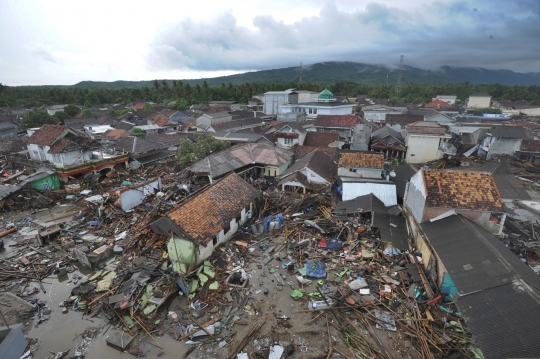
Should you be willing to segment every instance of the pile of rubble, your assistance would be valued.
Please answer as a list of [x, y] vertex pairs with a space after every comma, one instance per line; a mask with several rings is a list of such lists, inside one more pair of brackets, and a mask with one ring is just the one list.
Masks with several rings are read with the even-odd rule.
[[[170, 259], [175, 243], [169, 236], [153, 233], [150, 224], [178, 205], [197, 190], [182, 173], [168, 173], [157, 166], [137, 173], [113, 171], [99, 181], [64, 196], [67, 200], [57, 201], [46, 211], [36, 209], [32, 218], [14, 215], [3, 220], [9, 228], [3, 234], [7, 250], [2, 257], [0, 283], [2, 289], [31, 302], [39, 290], [45, 293], [41, 280], [54, 274], [60, 277], [70, 274], [71, 293], [61, 302], [62, 312], [78, 312], [86, 318], [102, 317], [110, 323], [105, 332], [107, 344], [136, 356], [146, 355], [140, 341], [162, 348], [163, 336], [184, 342], [191, 348], [184, 357], [277, 358], [294, 355], [327, 358], [331, 357], [432, 358], [475, 356], [474, 341], [447, 293], [438, 291], [426, 279], [419, 255], [413, 248], [396, 248], [373, 223], [372, 214], [349, 213], [337, 210], [330, 193], [304, 194], [266, 191], [258, 200], [252, 217], [229, 241], [215, 249], [211, 257], [199, 265], [189, 265], [186, 271], [179, 270]], [[93, 335], [86, 335], [76, 350], [81, 358], [90, 348]], [[37, 309], [40, 320], [48, 309], [46, 303], [34, 301], [31, 307]], [[68, 351], [55, 352], [54, 359], [67, 355]], [[78, 274], [84, 268], [92, 271]]]

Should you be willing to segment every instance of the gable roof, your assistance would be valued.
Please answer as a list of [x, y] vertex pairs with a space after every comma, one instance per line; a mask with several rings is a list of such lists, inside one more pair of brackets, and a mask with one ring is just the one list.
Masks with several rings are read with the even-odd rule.
[[540, 350], [540, 342], [536, 340], [538, 322], [540, 318], [540, 280], [536, 274], [505, 246], [505, 243], [483, 228], [461, 215], [455, 215], [433, 222], [428, 222], [421, 225], [430, 242], [454, 283], [460, 295], [459, 300], [454, 300], [473, 335], [476, 343], [482, 351], [486, 358], [504, 359], [518, 357], [538, 357]]
[[389, 126], [385, 126], [381, 128], [373, 132], [372, 131], [371, 138], [375, 141], [381, 139], [388, 136], [394, 137], [396, 139], [402, 142], [404, 141], [403, 138], [400, 133], [399, 133], [393, 129]]
[[[165, 216], [194, 240], [199, 243], [206, 246], [223, 229], [229, 226], [231, 221], [244, 209], [251, 203], [258, 194], [258, 191], [235, 173], [232, 173], [206, 187], [199, 192], [195, 194]], [[161, 219], [151, 224], [154, 230], [161, 225], [159, 222], [165, 222]]]
[[478, 171], [456, 170], [429, 170], [422, 170], [427, 196], [426, 202], [429, 207], [439, 207], [459, 209], [469, 209], [481, 211], [502, 211], [502, 198], [491, 173]]
[[360, 117], [352, 115], [317, 115], [314, 121], [314, 126], [321, 127], [331, 127], [352, 128], [361, 121]]
[[292, 152], [288, 150], [274, 146], [273, 144], [261, 143], [249, 143], [241, 145], [235, 146], [209, 156], [193, 164], [189, 168], [191, 172], [205, 173], [210, 175], [215, 178], [223, 175], [235, 170], [255, 163], [278, 167], [290, 161], [292, 157]]
[[436, 122], [421, 121], [411, 124], [406, 125], [406, 131], [411, 134], [424, 134], [441, 135], [445, 135], [446, 129], [442, 126]]
[[448, 103], [447, 102], [437, 99], [433, 101], [426, 104], [425, 107], [428, 108], [451, 108], [452, 106]]
[[166, 115], [160, 115], [162, 116], [158, 116], [152, 123], [154, 125], [156, 125], [162, 127], [166, 125], [170, 120], [169, 117], [164, 116]]
[[525, 139], [521, 141], [520, 151], [525, 152], [540, 152], [540, 140], [533, 140]]
[[109, 147], [111, 147], [117, 150], [121, 150], [129, 153], [135, 155], [141, 154], [161, 149], [168, 147], [158, 143], [134, 136], [130, 136], [122, 139], [117, 142]]
[[51, 146], [54, 142], [67, 128], [66, 126], [57, 125], [53, 125], [45, 124], [38, 130], [31, 135], [28, 140], [27, 144], [34, 144], [40, 146]]
[[328, 156], [322, 152], [315, 149], [303, 157], [295, 161], [293, 165], [286, 170], [281, 177], [283, 179], [288, 176], [293, 174], [307, 167], [330, 183], [333, 183], [337, 170], [337, 166], [333, 160]]
[[387, 114], [385, 120], [386, 124], [410, 124], [421, 121], [424, 121], [424, 116], [420, 115], [408, 114]]
[[376, 152], [341, 152], [339, 156], [339, 161], [338, 163], [339, 167], [352, 168], [384, 168], [384, 154]]
[[129, 136], [129, 134], [127, 130], [123, 129], [114, 129], [106, 132], [102, 135], [102, 139], [106, 139], [119, 140], [120, 138]]
[[308, 146], [302, 145], [304, 146], [297, 146], [296, 148], [295, 155], [295, 159], [297, 160], [305, 156], [310, 153], [314, 150], [317, 150], [324, 153], [329, 157], [332, 159], [336, 159], [336, 154], [338, 150], [336, 147], [318, 147]]
[[525, 139], [529, 137], [527, 131], [524, 127], [518, 126], [497, 126], [489, 130], [493, 137], [507, 138], [514, 139]]
[[262, 126], [264, 119], [257, 117], [250, 118], [238, 120], [235, 120], [226, 122], [222, 122], [211, 126], [215, 131], [226, 131], [230, 129], [239, 128], [241, 129], [246, 126], [250, 127], [259, 125]]
[[339, 133], [324, 132], [308, 131], [306, 134], [303, 145], [305, 146], [318, 147], [328, 147], [328, 145], [336, 141], [338, 141], [339, 137]]

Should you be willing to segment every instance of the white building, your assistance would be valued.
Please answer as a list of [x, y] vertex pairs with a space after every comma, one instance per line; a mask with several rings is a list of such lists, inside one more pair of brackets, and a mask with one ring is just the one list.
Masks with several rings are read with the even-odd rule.
[[63, 109], [68, 105], [54, 105], [47, 108], [47, 110], [48, 114], [52, 116], [53, 115], [57, 112], [61, 111], [65, 110]]
[[407, 152], [406, 159], [407, 163], [423, 163], [442, 158], [443, 154], [442, 147], [443, 143], [449, 140], [451, 137], [446, 131], [444, 127], [435, 122], [422, 121], [407, 126], [405, 140], [407, 147]]
[[480, 93], [475, 93], [469, 96], [468, 102], [467, 103], [467, 107], [470, 108], [489, 108], [491, 104], [491, 95], [487, 94], [488, 93], [478, 92]]
[[263, 108], [263, 112], [268, 115], [274, 115], [282, 113], [282, 104], [298, 104], [298, 95], [295, 89], [288, 89], [284, 91], [271, 91], [264, 94]]
[[295, 103], [285, 103], [281, 105], [281, 114], [292, 113], [305, 113], [308, 119], [313, 119], [317, 117], [317, 115], [350, 115], [354, 113], [355, 103], [337, 102], [333, 95], [329, 90], [326, 89], [319, 93], [315, 102]]

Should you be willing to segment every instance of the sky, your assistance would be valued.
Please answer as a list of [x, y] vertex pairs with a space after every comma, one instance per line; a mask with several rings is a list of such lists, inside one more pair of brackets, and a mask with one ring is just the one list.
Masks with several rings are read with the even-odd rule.
[[28, 85], [70, 85], [85, 80], [97, 81], [171, 79], [188, 79], [220, 76], [244, 72], [328, 61], [350, 61], [395, 67], [403, 54], [405, 65], [434, 70], [444, 65], [460, 67], [482, 67], [490, 69], [507, 69], [518, 72], [540, 72], [540, 0], [309, 0], [281, 1], [243, 0], [227, 1], [157, 0], [153, 1], [129, 0], [0, 0], [0, 82], [9, 86]]

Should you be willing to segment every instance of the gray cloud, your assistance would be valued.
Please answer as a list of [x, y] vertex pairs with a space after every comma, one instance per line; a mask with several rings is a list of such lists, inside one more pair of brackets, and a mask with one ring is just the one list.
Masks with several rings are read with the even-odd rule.
[[341, 11], [332, 3], [326, 4], [320, 12], [319, 16], [304, 18], [292, 24], [285, 24], [268, 16], [256, 16], [253, 21], [253, 30], [238, 25], [235, 17], [228, 13], [222, 14], [211, 20], [197, 21], [190, 19], [184, 20], [160, 33], [152, 44], [147, 60], [149, 68], [153, 70], [171, 70], [188, 69], [202, 71], [229, 70], [253, 70], [291, 66], [300, 62], [311, 63], [326, 61], [351, 61], [395, 65], [400, 54], [404, 54], [407, 65], [433, 69], [442, 65], [496, 68], [505, 68], [521, 72], [536, 71], [540, 69], [538, 56], [540, 49], [540, 1], [532, 0], [500, 1], [495, 0], [457, 1], [449, 3], [435, 3], [415, 12], [389, 7], [379, 3], [369, 3], [364, 10], [352, 12]]
[[61, 60], [59, 59], [46, 49], [42, 47], [38, 47], [40, 48], [33, 49], [31, 52], [39, 57], [44, 60], [51, 63], [56, 64], [61, 64]]

